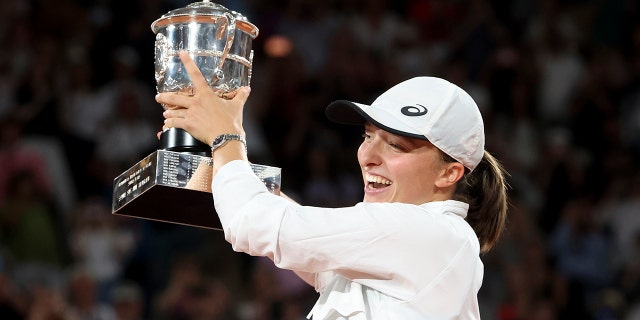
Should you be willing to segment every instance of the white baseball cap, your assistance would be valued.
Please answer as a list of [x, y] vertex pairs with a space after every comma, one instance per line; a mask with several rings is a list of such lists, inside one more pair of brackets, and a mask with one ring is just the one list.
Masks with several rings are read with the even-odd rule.
[[371, 105], [367, 105], [344, 100], [333, 101], [326, 109], [326, 115], [332, 121], [343, 124], [363, 124], [367, 121], [387, 131], [398, 135], [420, 139], [427, 140], [439, 149], [472, 171], [483, 158], [485, 141], [483, 120], [478, 107], [470, 95], [457, 86], [443, 79], [432, 77], [416, 77], [397, 84], [379, 96]]

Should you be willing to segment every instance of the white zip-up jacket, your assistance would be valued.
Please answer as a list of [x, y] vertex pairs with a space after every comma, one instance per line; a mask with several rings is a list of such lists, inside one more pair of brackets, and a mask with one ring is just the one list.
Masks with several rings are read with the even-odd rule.
[[403, 320], [420, 319], [480, 319], [477, 297], [483, 278], [483, 266], [479, 254], [479, 243], [474, 231], [465, 220], [468, 208], [466, 203], [451, 200], [426, 203], [420, 206], [400, 203], [359, 203], [353, 207], [339, 208], [323, 208], [302, 206], [270, 193], [245, 161], [232, 161], [221, 168], [211, 183], [216, 209], [223, 227], [225, 237], [235, 250], [258, 256], [270, 257], [278, 267], [292, 270], [316, 288], [321, 295], [309, 315], [314, 320], [337, 319]]

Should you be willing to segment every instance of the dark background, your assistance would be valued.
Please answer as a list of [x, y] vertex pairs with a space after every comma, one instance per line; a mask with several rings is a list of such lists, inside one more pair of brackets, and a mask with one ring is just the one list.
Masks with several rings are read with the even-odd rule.
[[[640, 154], [640, 1], [419, 0], [389, 1], [235, 0], [220, 3], [247, 16], [261, 31], [253, 46], [255, 53], [251, 95], [245, 117], [251, 161], [283, 168], [283, 190], [304, 205], [345, 206], [360, 201], [362, 189], [355, 154], [361, 130], [327, 123], [323, 108], [334, 99], [346, 99], [366, 103], [397, 82], [419, 75], [441, 76], [469, 91], [483, 112], [488, 150], [498, 157], [509, 171], [511, 207], [507, 232], [498, 247], [483, 257], [486, 275], [479, 296], [483, 319], [640, 319], [640, 181], [637, 162]], [[185, 319], [303, 319], [317, 295], [286, 271], [276, 271], [268, 261], [233, 252], [218, 232], [110, 215], [113, 178], [158, 147], [155, 133], [162, 127], [161, 107], [154, 102], [153, 34], [149, 25], [167, 11], [188, 5], [189, 1], [119, 0], [1, 0], [0, 5], [0, 319], [116, 319]]]

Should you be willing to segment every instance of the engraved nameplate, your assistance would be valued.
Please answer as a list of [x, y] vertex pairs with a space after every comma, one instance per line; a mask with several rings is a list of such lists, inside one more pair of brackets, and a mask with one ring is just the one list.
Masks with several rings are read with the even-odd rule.
[[[166, 222], [206, 228], [220, 230], [221, 224], [215, 211], [213, 198], [211, 192], [212, 160], [208, 157], [164, 150], [157, 150], [146, 157], [114, 179], [114, 186], [112, 206], [112, 214]], [[271, 193], [280, 194], [281, 168], [255, 164], [251, 164], [253, 171], [265, 184]]]

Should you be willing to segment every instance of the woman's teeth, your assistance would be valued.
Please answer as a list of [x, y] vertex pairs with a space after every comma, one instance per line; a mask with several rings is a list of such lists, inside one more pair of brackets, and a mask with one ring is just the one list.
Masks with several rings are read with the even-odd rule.
[[365, 178], [368, 183], [368, 187], [371, 188], [377, 188], [391, 185], [392, 181], [383, 178], [379, 176], [372, 176], [366, 173]]

